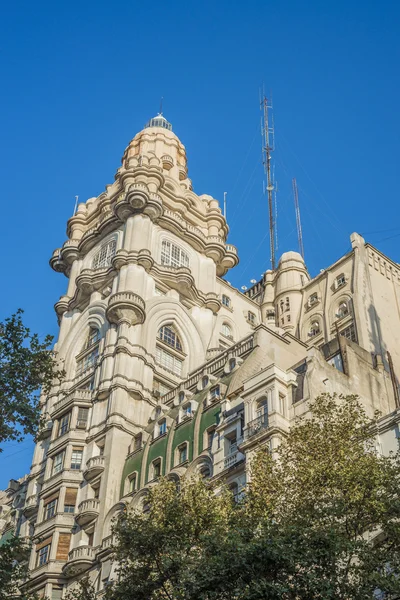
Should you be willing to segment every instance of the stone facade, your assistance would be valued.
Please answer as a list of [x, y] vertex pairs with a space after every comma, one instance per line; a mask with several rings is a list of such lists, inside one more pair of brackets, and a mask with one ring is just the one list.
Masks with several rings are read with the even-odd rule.
[[[36, 445], [30, 474], [23, 483], [17, 532], [33, 539], [29, 589], [57, 599], [87, 571], [100, 594], [115, 571], [110, 552], [112, 519], [127, 505], [145, 508], [147, 490], [161, 474], [177, 480], [186, 473], [198, 473], [207, 478], [224, 480], [238, 496], [246, 484], [246, 463], [260, 443], [275, 448], [297, 415], [307, 412], [308, 400], [323, 392], [358, 393], [371, 416], [376, 408], [383, 412], [376, 443], [383, 452], [397, 448], [398, 388], [395, 372], [400, 372], [400, 351], [395, 341], [400, 337], [399, 301], [400, 267], [355, 234], [351, 235], [352, 251], [311, 280], [301, 255], [293, 251], [283, 254], [275, 271], [266, 271], [261, 280], [243, 294], [221, 278], [238, 262], [236, 248], [226, 242], [228, 226], [214, 197], [194, 194], [188, 174], [185, 149], [167, 121], [159, 114], [128, 144], [113, 183], [99, 196], [79, 205], [67, 228], [68, 240], [53, 255], [50, 266], [68, 277], [68, 290], [55, 305], [61, 329], [56, 347], [68, 373], [62, 385], [54, 389], [42, 407], [48, 423], [42, 440]], [[0, 501], [3, 516], [12, 502], [8, 493]], [[1, 520], [4, 536], [12, 528]]]

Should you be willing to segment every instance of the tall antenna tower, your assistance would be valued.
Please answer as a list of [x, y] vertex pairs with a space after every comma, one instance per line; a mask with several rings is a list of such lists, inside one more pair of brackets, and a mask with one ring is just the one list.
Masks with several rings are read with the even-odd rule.
[[271, 268], [275, 270], [275, 228], [274, 205], [273, 193], [274, 189], [274, 185], [271, 167], [271, 154], [274, 149], [274, 128], [273, 119], [271, 119], [271, 126], [269, 122], [269, 113], [272, 109], [272, 103], [268, 101], [268, 100], [264, 93], [261, 102], [261, 107], [263, 119], [262, 126], [263, 152], [263, 161], [264, 169], [267, 181], [266, 189], [268, 200], [269, 223], [270, 237], [270, 252]]
[[296, 220], [297, 231], [299, 248], [300, 254], [304, 260], [304, 251], [302, 231], [299, 205], [297, 183], [295, 178], [293, 178], [292, 181], [293, 192], [295, 208]]

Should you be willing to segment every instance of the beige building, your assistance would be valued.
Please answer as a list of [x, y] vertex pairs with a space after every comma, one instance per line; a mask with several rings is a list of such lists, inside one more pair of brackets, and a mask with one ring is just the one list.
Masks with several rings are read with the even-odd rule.
[[[242, 294], [222, 278], [238, 261], [236, 248], [226, 242], [228, 227], [217, 200], [194, 192], [188, 175], [185, 149], [164, 117], [159, 114], [129, 143], [113, 182], [101, 195], [79, 205], [67, 228], [68, 240], [52, 254], [51, 267], [68, 277], [67, 293], [54, 305], [61, 325], [56, 348], [65, 365], [67, 376], [61, 387], [54, 388], [43, 409], [48, 421], [44, 439], [37, 444], [19, 512], [19, 534], [33, 539], [28, 588], [57, 599], [85, 573], [89, 573], [100, 595], [115, 571], [110, 551], [112, 519], [127, 505], [145, 507], [147, 490], [162, 474], [177, 480], [189, 471], [226, 481], [237, 496], [246, 484], [246, 460], [261, 442], [275, 448], [297, 414], [307, 411], [307, 401], [323, 392], [358, 393], [370, 414], [377, 408], [383, 413], [377, 443], [382, 452], [397, 448], [398, 388], [396, 373], [400, 373], [399, 266], [355, 234], [351, 236], [352, 250], [312, 280], [300, 255], [294, 251], [283, 254], [275, 271], [266, 271], [261, 281]], [[14, 525], [1, 521], [5, 536]], [[9, 493], [1, 508], [10, 504]]]

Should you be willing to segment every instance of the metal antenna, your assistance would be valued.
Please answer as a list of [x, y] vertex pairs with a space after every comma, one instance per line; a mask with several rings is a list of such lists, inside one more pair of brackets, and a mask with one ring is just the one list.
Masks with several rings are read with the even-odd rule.
[[224, 217], [226, 220], [227, 210], [226, 212], [227, 204], [227, 192], [224, 192]]
[[263, 116], [262, 132], [263, 144], [263, 159], [264, 169], [267, 180], [267, 184], [266, 188], [268, 199], [269, 222], [270, 238], [270, 252], [271, 268], [275, 270], [275, 229], [274, 206], [273, 194], [274, 188], [273, 177], [271, 171], [271, 154], [274, 149], [274, 131], [273, 120], [271, 121], [272, 125], [269, 125], [269, 120], [268, 109], [272, 110], [272, 104], [268, 102], [267, 97], [263, 93], [261, 104], [261, 108]]
[[293, 192], [295, 208], [296, 220], [297, 231], [299, 248], [300, 254], [304, 260], [304, 251], [302, 231], [300, 213], [298, 197], [298, 192], [296, 179], [293, 177], [292, 182]]
[[79, 197], [77, 194], [75, 197], [75, 205], [73, 214], [74, 216], [76, 215], [78, 202]]
[[162, 115], [163, 115], [163, 97], [161, 97], [160, 104], [160, 109], [159, 114]]

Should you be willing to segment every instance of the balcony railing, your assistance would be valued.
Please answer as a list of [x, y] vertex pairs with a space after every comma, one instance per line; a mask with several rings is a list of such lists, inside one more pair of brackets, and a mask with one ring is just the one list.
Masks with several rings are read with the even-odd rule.
[[95, 549], [91, 546], [78, 546], [70, 551], [68, 555], [69, 560], [71, 561], [80, 559], [84, 558], [85, 559], [93, 560], [95, 555]]
[[68, 555], [68, 562], [64, 563], [63, 568], [64, 574], [68, 577], [75, 576], [87, 570], [91, 565], [95, 557], [95, 548], [86, 545], [84, 546], [79, 546], [71, 550]]
[[237, 451], [229, 454], [224, 460], [224, 468], [228, 468], [232, 466], [238, 462], [240, 453]]
[[82, 526], [86, 525], [94, 521], [98, 516], [99, 512], [99, 508], [100, 502], [96, 499], [88, 499], [81, 502], [78, 507], [78, 512], [75, 516], [76, 521]]
[[104, 456], [97, 455], [99, 456], [94, 456], [89, 459], [86, 463], [86, 468], [84, 472], [84, 476], [87, 481], [92, 479], [97, 476], [104, 471], [104, 465], [105, 461]]
[[244, 432], [244, 439], [246, 440], [254, 436], [260, 431], [268, 428], [269, 424], [268, 420], [268, 416], [265, 412], [265, 414], [260, 415], [255, 419], [249, 422]]

